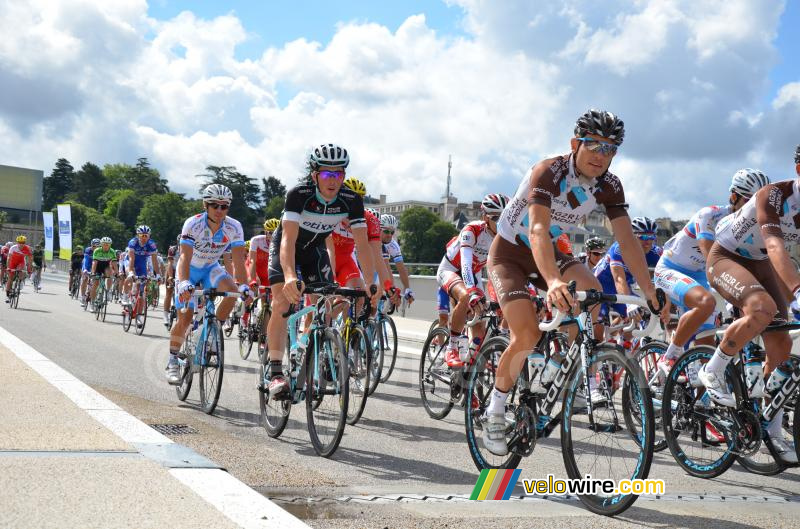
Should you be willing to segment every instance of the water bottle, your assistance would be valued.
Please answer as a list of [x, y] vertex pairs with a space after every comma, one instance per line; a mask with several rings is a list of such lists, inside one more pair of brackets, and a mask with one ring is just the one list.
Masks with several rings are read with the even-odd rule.
[[746, 381], [749, 394], [752, 398], [761, 398], [765, 396], [764, 391], [764, 383], [763, 362], [765, 358], [764, 350], [755, 344], [749, 343], [744, 352], [745, 372]]
[[545, 367], [545, 358], [543, 353], [537, 348], [535, 348], [532, 353], [528, 355], [529, 368], [532, 374], [539, 372]]
[[791, 358], [778, 366], [771, 374], [766, 384], [766, 392], [773, 396], [780, 391], [784, 383], [791, 375], [795, 368], [795, 364]]
[[474, 337], [469, 347], [468, 354], [467, 358], [464, 358], [465, 353], [463, 350], [459, 350], [462, 362], [466, 363], [470, 363], [476, 358], [476, 354], [480, 347], [482, 340], [480, 337]]
[[543, 370], [541, 376], [541, 383], [544, 385], [550, 384], [553, 380], [561, 367], [561, 363], [555, 360], [553, 356], [551, 356]]

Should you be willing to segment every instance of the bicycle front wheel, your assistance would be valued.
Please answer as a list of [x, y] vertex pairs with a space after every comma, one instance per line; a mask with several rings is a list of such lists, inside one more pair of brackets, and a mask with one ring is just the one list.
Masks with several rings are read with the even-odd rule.
[[[292, 396], [286, 396], [278, 400], [271, 398], [268, 391], [268, 387], [270, 382], [269, 369], [269, 358], [265, 355], [259, 365], [259, 379], [257, 387], [259, 394], [259, 399], [262, 424], [270, 437], [275, 438], [279, 437], [284, 430], [288, 422], [292, 403]], [[289, 381], [289, 374], [284, 371], [284, 375]], [[284, 357], [284, 366], [286, 361], [289, 357]]]
[[[238, 340], [240, 357], [245, 360], [249, 357], [253, 343], [253, 325], [248, 321], [248, 325], [244, 325], [242, 319], [240, 318], [238, 326]], [[252, 320], [253, 314], [251, 313], [250, 316]]]
[[141, 311], [136, 313], [135, 324], [135, 330], [136, 334], [141, 336], [144, 330], [147, 317], [148, 306], [145, 300], [140, 296], [137, 303], [141, 306]]
[[177, 398], [181, 401], [185, 401], [191, 389], [193, 381], [193, 359], [195, 343], [194, 342], [194, 335], [191, 324], [187, 331], [182, 348], [182, 353], [183, 359], [179, 360], [180, 364], [180, 384], [175, 387]]
[[383, 354], [383, 362], [380, 382], [386, 382], [392, 374], [397, 358], [398, 338], [395, 324], [393, 320], [390, 316], [385, 316], [380, 320], [379, 331], [379, 338]]
[[360, 325], [354, 325], [349, 330], [349, 341], [347, 350], [349, 375], [349, 400], [347, 418], [347, 424], [353, 425], [357, 423], [363, 413], [367, 399], [370, 383], [371, 370], [370, 363], [372, 355], [366, 333]]
[[349, 396], [348, 369], [348, 360], [340, 337], [336, 331], [330, 328], [317, 331], [313, 337], [316, 343], [310, 343], [306, 355], [306, 399], [307, 421], [310, 438], [313, 446], [318, 455], [329, 458], [336, 450], [341, 440], [346, 422]]
[[213, 414], [219, 399], [222, 384], [224, 369], [224, 341], [219, 323], [215, 320], [208, 325], [200, 360], [200, 374], [199, 374], [201, 405], [202, 410], [209, 415]]
[[[663, 436], [663, 429], [661, 423], [661, 404], [663, 395], [664, 379], [657, 367], [657, 361], [665, 352], [668, 344], [656, 340], [645, 345], [637, 351], [636, 358], [649, 387], [653, 398], [654, 418], [654, 430], [655, 434], [654, 443], [654, 452], [659, 452], [667, 448], [666, 440]], [[632, 393], [627, 372], [623, 382], [623, 411], [625, 415], [625, 421], [630, 433], [634, 438], [638, 438], [640, 434], [639, 429], [641, 422], [638, 405], [630, 400]]]
[[453, 372], [444, 361], [450, 335], [449, 329], [437, 328], [429, 335], [424, 344], [420, 360], [418, 377], [420, 396], [424, 407], [429, 416], [439, 421], [448, 415], [454, 404], [451, 393], [451, 380]]
[[[589, 357], [589, 377], [583, 364], [573, 369], [567, 384], [562, 409], [561, 438], [563, 460], [569, 479], [584, 479], [587, 473], [597, 480], [612, 480], [616, 483], [622, 480], [644, 479], [648, 477], [653, 455], [654, 425], [652, 400], [647, 383], [638, 366], [627, 358], [621, 349], [611, 346], [599, 346]], [[578, 495], [580, 500], [591, 512], [611, 516], [620, 514], [635, 502], [639, 495], [600, 491], [595, 494]], [[626, 374], [629, 386], [629, 404], [637, 408], [636, 415], [640, 422], [637, 436], [631, 436], [624, 423], [623, 406], [624, 397], [619, 385]], [[585, 386], [588, 378], [590, 387]]]

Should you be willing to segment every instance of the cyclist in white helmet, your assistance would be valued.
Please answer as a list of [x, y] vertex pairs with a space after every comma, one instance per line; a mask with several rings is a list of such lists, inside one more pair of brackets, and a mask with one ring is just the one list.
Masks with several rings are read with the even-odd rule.
[[401, 249], [395, 235], [399, 222], [395, 216], [388, 214], [384, 214], [380, 216], [381, 226], [381, 239], [384, 263], [391, 276], [391, 264], [394, 264], [397, 269], [403, 288], [403, 295], [407, 300], [410, 305], [414, 300], [414, 294], [410, 287], [410, 283], [408, 271], [404, 263]]

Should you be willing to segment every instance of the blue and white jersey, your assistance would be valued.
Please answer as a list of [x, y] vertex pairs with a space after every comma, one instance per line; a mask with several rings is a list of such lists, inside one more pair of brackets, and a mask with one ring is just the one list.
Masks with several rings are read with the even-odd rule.
[[673, 264], [687, 271], [698, 271], [705, 270], [706, 263], [699, 246], [698, 241], [703, 240], [715, 241], [715, 228], [721, 219], [731, 213], [731, 205], [711, 206], [705, 207], [695, 213], [681, 231], [677, 233], [665, 243], [663, 255], [667, 265]]
[[85, 270], [91, 270], [93, 261], [93, 253], [94, 249], [91, 245], [84, 248], [84, 256], [82, 268]]
[[400, 245], [395, 238], [391, 238], [393, 239], [388, 243], [382, 244], [382, 255], [384, 259], [388, 259], [392, 263], [403, 262], [403, 257]]
[[[598, 263], [594, 269], [594, 274], [604, 287], [605, 292], [605, 286], [614, 285], [613, 276], [611, 272], [611, 267], [620, 267], [624, 270], [626, 281], [629, 285], [634, 284], [634, 279], [623, 259], [620, 248], [619, 243], [615, 241], [608, 250], [602, 260]], [[655, 246], [645, 254], [648, 267], [655, 267], [657, 264], [662, 254], [662, 247]]]
[[132, 249], [134, 253], [134, 264], [142, 265], [147, 260], [150, 255], [157, 253], [157, 244], [150, 238], [143, 246], [137, 237], [133, 237], [128, 244], [128, 249]]
[[193, 247], [193, 251], [190, 266], [194, 268], [202, 268], [217, 264], [223, 253], [233, 248], [244, 246], [243, 230], [240, 222], [230, 217], [226, 217], [217, 231], [212, 233], [207, 221], [207, 213], [201, 213], [186, 220], [182, 228], [180, 244]]

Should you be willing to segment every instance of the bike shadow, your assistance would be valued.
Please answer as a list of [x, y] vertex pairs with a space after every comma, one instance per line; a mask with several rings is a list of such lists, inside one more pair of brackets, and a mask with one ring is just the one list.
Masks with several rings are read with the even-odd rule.
[[16, 309], [18, 310], [26, 312], [45, 313], [51, 313], [51, 311], [47, 310], [33, 309], [22, 307], [20, 307]]

